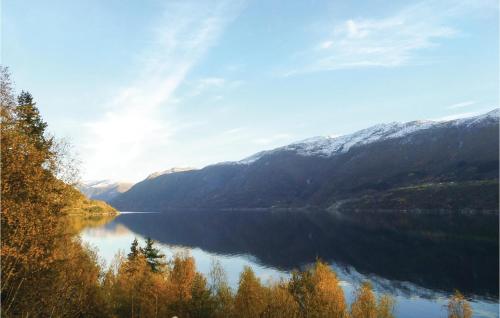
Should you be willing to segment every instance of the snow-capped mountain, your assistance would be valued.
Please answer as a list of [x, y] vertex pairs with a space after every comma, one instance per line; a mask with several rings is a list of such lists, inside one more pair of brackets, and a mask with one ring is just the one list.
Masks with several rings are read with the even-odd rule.
[[389, 139], [402, 138], [410, 135], [418, 131], [435, 128], [450, 126], [460, 126], [469, 127], [494, 122], [498, 122], [500, 115], [499, 108], [484, 114], [468, 118], [445, 121], [422, 120], [403, 123], [395, 122], [380, 124], [346, 135], [332, 137], [326, 136], [313, 137], [278, 148], [272, 150], [259, 152], [235, 163], [245, 164], [249, 164], [254, 162], [263, 156], [271, 153], [285, 150], [288, 151], [294, 151], [298, 154], [304, 156], [323, 156], [327, 157], [342, 153], [346, 153], [353, 147]]
[[146, 179], [153, 179], [163, 175], [174, 173], [187, 171], [194, 170], [194, 168], [188, 167], [174, 167], [169, 169], [152, 173], [153, 174], [148, 175]]
[[271, 150], [260, 152], [240, 161], [215, 164], [202, 169], [161, 174], [144, 180], [110, 201], [116, 208], [131, 211], [158, 211], [171, 208], [243, 208], [302, 207], [306, 206], [348, 208], [447, 209], [475, 209], [498, 210], [499, 113], [498, 109], [479, 116], [449, 121], [418, 121], [382, 124], [339, 137], [316, 137]]
[[78, 189], [86, 196], [91, 199], [102, 200], [108, 202], [115, 197], [120, 194], [127, 191], [132, 187], [133, 183], [122, 182], [118, 182], [110, 180], [93, 180], [89, 181], [83, 181], [78, 185]]

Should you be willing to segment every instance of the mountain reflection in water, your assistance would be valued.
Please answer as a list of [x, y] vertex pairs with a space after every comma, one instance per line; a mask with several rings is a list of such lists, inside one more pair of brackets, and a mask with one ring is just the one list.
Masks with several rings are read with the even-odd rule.
[[345, 268], [352, 268], [365, 275], [375, 275], [387, 280], [407, 282], [432, 290], [450, 292], [457, 289], [468, 295], [494, 299], [498, 298], [498, 257], [498, 216], [485, 214], [475, 215], [444, 213], [411, 214], [401, 212], [387, 213], [335, 213], [315, 211], [172, 211], [168, 212], [144, 214], [140, 213], [122, 214], [106, 227], [110, 228], [121, 225], [144, 237], [149, 236], [161, 243], [201, 249], [211, 253], [229, 255], [251, 255], [258, 264], [284, 271], [303, 267], [318, 258]]

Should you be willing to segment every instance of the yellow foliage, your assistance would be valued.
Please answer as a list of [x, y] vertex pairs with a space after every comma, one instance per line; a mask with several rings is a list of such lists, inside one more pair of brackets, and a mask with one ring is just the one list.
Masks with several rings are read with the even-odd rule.
[[468, 318], [472, 317], [472, 310], [470, 305], [465, 298], [460, 292], [456, 291], [454, 295], [450, 298], [448, 305], [448, 318]]
[[351, 318], [394, 318], [394, 311], [395, 303], [393, 298], [388, 295], [384, 295], [380, 296], [377, 303], [376, 297], [373, 292], [371, 284], [368, 282], [364, 282], [359, 286], [355, 292], [355, 298], [351, 306]]
[[346, 317], [346, 304], [343, 291], [335, 274], [326, 263], [317, 261], [313, 268], [307, 271], [301, 272], [296, 272], [292, 273], [292, 277], [290, 282], [289, 289], [292, 294], [299, 305], [302, 317]]
[[235, 312], [240, 317], [244, 318], [259, 317], [266, 307], [266, 295], [264, 287], [261, 284], [259, 279], [255, 275], [253, 271], [250, 267], [246, 266], [240, 276], [238, 290], [235, 299]]
[[355, 291], [355, 299], [351, 306], [351, 318], [377, 318], [377, 306], [375, 297], [372, 290], [371, 283], [365, 282]]
[[63, 209], [63, 213], [67, 214], [69, 216], [84, 216], [88, 217], [103, 216], [115, 216], [119, 214], [119, 212], [108, 204], [102, 201], [89, 199], [87, 198], [75, 188], [68, 185], [66, 197], [70, 198], [70, 204]]
[[267, 301], [266, 299], [267, 306], [263, 312], [262, 317], [269, 318], [289, 318], [300, 317], [299, 305], [298, 304], [288, 290], [288, 286], [286, 282], [280, 282], [282, 283], [272, 285], [268, 287], [267, 296]]
[[394, 318], [394, 314], [395, 302], [394, 298], [388, 295], [382, 295], [379, 299], [377, 310], [377, 318]]

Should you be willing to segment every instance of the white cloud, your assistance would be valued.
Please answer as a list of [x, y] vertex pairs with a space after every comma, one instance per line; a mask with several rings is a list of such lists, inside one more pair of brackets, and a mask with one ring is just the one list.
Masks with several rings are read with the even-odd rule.
[[299, 73], [368, 67], [396, 67], [413, 63], [423, 63], [424, 59], [419, 59], [419, 52], [438, 46], [443, 39], [454, 37], [460, 32], [452, 26], [453, 18], [466, 14], [468, 9], [485, 5], [467, 0], [456, 1], [422, 2], [405, 8], [392, 15], [381, 18], [355, 18], [336, 23], [330, 27], [329, 32], [319, 43], [310, 49], [295, 55], [301, 61], [294, 61], [295, 65], [301, 65], [285, 73], [285, 77]]
[[477, 104], [477, 101], [466, 101], [458, 103], [448, 106], [447, 109], [454, 109], [461, 108]]
[[[168, 156], [168, 142], [177, 129], [174, 119], [174, 93], [191, 69], [215, 43], [226, 26], [241, 10], [241, 4], [227, 1], [206, 2], [205, 5], [195, 2], [186, 1], [167, 5], [164, 10], [160, 25], [154, 30], [156, 40], [142, 53], [142, 71], [130, 85], [117, 92], [115, 98], [106, 105], [108, 111], [97, 120], [83, 124], [87, 138], [82, 148], [85, 167], [85, 178], [90, 179], [113, 178], [113, 179], [124, 178], [136, 180], [157, 168], [161, 161]], [[214, 79], [206, 80], [206, 85], [223, 85], [223, 79]], [[159, 149], [164, 152], [158, 156]], [[165, 120], [167, 114], [171, 120]], [[151, 153], [157, 154], [152, 158]]]

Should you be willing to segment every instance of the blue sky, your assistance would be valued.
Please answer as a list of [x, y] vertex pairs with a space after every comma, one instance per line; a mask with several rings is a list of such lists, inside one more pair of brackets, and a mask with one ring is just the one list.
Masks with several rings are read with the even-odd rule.
[[388, 1], [120, 1], [8, 0], [2, 2], [2, 64], [10, 67], [18, 90], [29, 90], [34, 96], [51, 132], [70, 141], [79, 157], [83, 179], [107, 179], [139, 181], [152, 172], [174, 167], [200, 167], [222, 161], [239, 160], [258, 151], [272, 148], [313, 136], [346, 134], [381, 122], [452, 118], [475, 115], [498, 107], [498, 5], [496, 0]]

